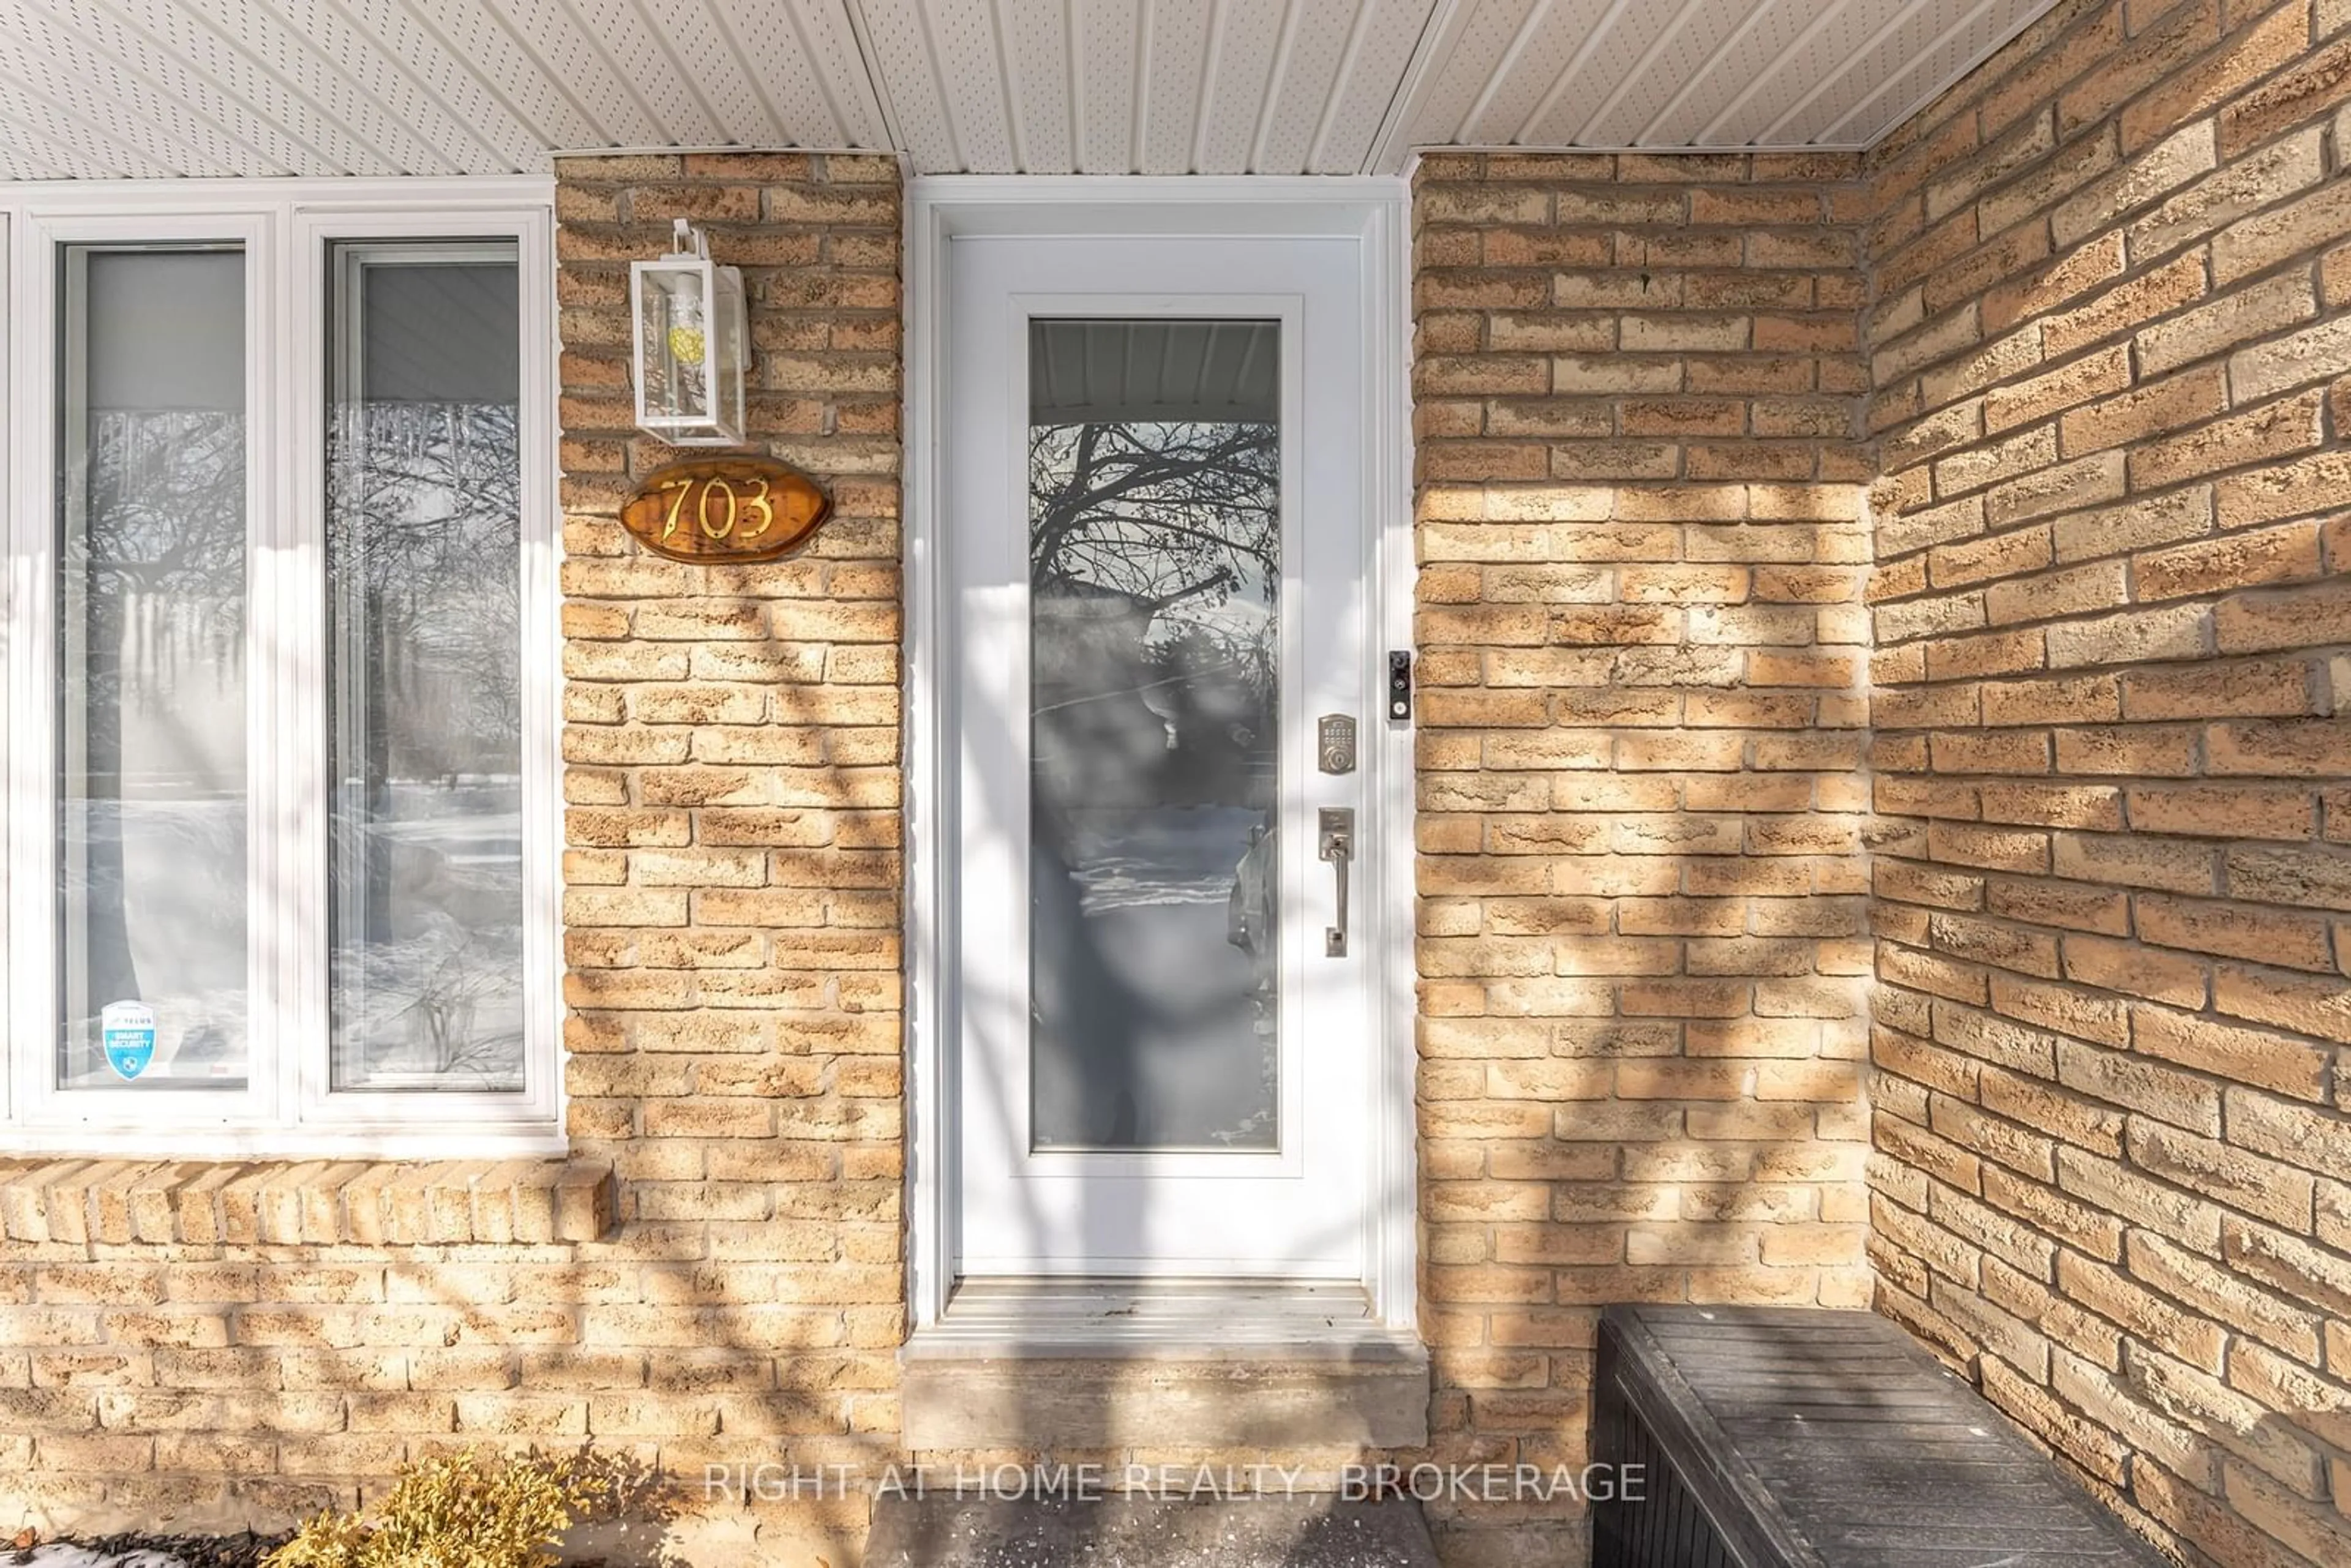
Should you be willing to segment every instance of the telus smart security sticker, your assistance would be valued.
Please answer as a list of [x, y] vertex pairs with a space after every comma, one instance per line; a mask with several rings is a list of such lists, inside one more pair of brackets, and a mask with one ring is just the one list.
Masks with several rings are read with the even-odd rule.
[[150, 1065], [155, 1053], [157, 1028], [153, 1009], [136, 1001], [119, 1001], [108, 1004], [101, 1011], [101, 1039], [103, 1052], [110, 1068], [125, 1081], [136, 1080]]

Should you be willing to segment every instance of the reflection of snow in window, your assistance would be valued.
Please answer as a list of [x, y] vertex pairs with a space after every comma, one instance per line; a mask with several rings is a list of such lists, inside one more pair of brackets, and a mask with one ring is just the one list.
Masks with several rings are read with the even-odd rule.
[[520, 1087], [523, 1040], [517, 447], [514, 405], [369, 402], [340, 407], [331, 441], [329, 523], [334, 906], [332, 960], [336, 1080], [340, 1087]]

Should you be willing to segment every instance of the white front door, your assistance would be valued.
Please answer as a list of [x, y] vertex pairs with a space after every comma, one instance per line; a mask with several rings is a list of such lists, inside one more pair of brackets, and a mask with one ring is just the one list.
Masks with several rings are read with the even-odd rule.
[[[1365, 770], [1322, 752], [1322, 720], [1353, 723], [1368, 762], [1384, 723], [1367, 599], [1365, 322], [1361, 242], [1334, 237], [1024, 237], [981, 235], [950, 240], [941, 512], [947, 595], [944, 685], [956, 756], [952, 1097], [956, 1275], [1169, 1275], [1351, 1279], [1364, 1273], [1378, 1033], [1364, 858], [1377, 840]], [[1339, 831], [1349, 860], [1323, 857]]]

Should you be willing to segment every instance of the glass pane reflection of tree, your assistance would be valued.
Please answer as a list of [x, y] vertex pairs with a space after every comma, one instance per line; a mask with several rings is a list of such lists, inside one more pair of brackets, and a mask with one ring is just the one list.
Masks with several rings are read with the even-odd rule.
[[516, 270], [511, 259], [446, 255], [447, 248], [358, 245], [340, 250], [329, 481], [333, 1079], [336, 1089], [516, 1090], [523, 1087], [518, 340]]
[[1032, 1133], [1037, 1147], [1271, 1149], [1278, 1146], [1278, 871], [1273, 830], [1279, 779], [1280, 431], [1270, 420], [1160, 419], [1035, 423], [1030, 430]]

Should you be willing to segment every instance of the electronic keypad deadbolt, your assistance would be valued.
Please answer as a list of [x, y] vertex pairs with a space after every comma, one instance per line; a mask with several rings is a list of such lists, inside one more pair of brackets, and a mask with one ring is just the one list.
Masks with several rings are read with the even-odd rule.
[[1356, 721], [1353, 716], [1338, 714], [1322, 716], [1317, 724], [1317, 765], [1322, 773], [1338, 775], [1353, 772], [1357, 766], [1357, 742]]

